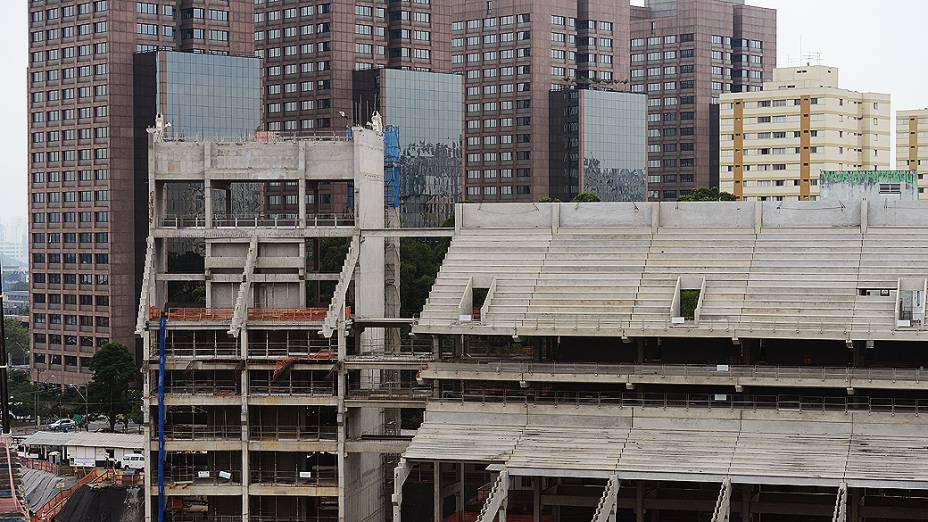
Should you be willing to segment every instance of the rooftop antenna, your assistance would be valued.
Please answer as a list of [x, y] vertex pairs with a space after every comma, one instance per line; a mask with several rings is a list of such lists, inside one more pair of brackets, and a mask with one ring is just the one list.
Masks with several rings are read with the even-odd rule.
[[823, 61], [823, 56], [822, 52], [816, 51], [810, 51], [803, 54], [802, 59], [805, 62], [806, 66], [817, 65], [822, 65]]

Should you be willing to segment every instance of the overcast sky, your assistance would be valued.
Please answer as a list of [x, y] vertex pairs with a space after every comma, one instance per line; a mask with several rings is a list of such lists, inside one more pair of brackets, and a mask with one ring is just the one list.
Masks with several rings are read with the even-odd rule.
[[[751, 4], [778, 9], [778, 65], [802, 65], [804, 54], [820, 52], [822, 63], [840, 68], [841, 87], [855, 90], [886, 92], [892, 95], [893, 110], [928, 107], [928, 79], [920, 49], [928, 11], [928, 0], [747, 0]], [[27, 25], [27, 0], [0, 0], [0, 49], [4, 49], [0, 79], [0, 151], [3, 159], [2, 182], [0, 186], [0, 223], [25, 216], [27, 211], [26, 174], [27, 113], [26, 105]]]

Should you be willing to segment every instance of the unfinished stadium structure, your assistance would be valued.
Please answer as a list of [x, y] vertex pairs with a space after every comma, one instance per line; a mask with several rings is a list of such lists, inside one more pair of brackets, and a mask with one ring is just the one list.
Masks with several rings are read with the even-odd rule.
[[416, 380], [432, 390], [422, 423], [395, 471], [393, 520], [660, 521], [923, 520], [928, 512], [928, 448], [924, 304], [928, 269], [928, 206], [912, 201], [807, 201], [803, 202], [575, 203], [458, 205], [453, 240], [412, 335], [434, 339], [432, 360], [422, 365]]

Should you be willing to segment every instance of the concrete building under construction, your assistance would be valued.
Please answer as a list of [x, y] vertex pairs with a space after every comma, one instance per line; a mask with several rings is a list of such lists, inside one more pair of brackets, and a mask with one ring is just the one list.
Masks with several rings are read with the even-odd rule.
[[[928, 413], [923, 354], [928, 257], [928, 205], [904, 200], [781, 202], [537, 204], [457, 205], [454, 230], [393, 229], [395, 213], [384, 207], [384, 145], [379, 133], [356, 127], [348, 138], [290, 140], [268, 135], [247, 143], [166, 141], [155, 131], [150, 158], [151, 228], [137, 329], [145, 340], [146, 451], [152, 456], [146, 496], [146, 520], [156, 520], [164, 498], [165, 520], [174, 522], [417, 521], [678, 521], [919, 520], [928, 512]], [[399, 254], [395, 237], [454, 235], [425, 307], [416, 319], [397, 318]], [[242, 186], [267, 181], [297, 184], [297, 214], [267, 214]], [[319, 215], [310, 196], [321, 182], [349, 184], [354, 211], [348, 216]], [[195, 212], [171, 216], [165, 203], [177, 194], [193, 194]], [[341, 273], [325, 273], [321, 259], [336, 251]]]
[[[285, 139], [270, 134], [250, 142], [171, 141], [152, 128], [149, 183], [151, 224], [137, 328], [145, 343], [146, 450], [151, 457], [151, 473], [147, 474], [146, 520], [156, 520], [162, 508], [168, 521], [249, 521], [362, 520], [389, 511], [389, 494], [382, 489], [407, 441], [399, 439], [399, 408], [409, 401], [378, 402], [371, 398], [371, 386], [389, 387], [387, 374], [365, 368], [382, 366], [385, 338], [390, 337], [392, 347], [411, 344], [383, 330], [387, 307], [396, 310], [395, 278], [384, 266], [394, 266], [399, 247], [384, 237], [384, 140], [380, 132], [356, 127], [348, 137]], [[266, 182], [297, 186], [298, 212], [291, 214], [266, 213], [254, 187]], [[313, 196], [321, 183], [344, 184], [353, 196], [353, 213], [346, 215], [318, 214]], [[345, 257], [342, 272], [326, 272], [320, 268], [331, 251]], [[173, 216], [165, 202], [187, 197], [189, 213]], [[360, 330], [363, 317], [376, 318], [377, 327]]]

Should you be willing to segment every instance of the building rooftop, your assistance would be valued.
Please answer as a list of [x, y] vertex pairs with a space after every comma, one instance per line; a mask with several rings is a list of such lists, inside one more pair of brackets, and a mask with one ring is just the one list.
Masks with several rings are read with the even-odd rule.
[[28, 446], [63, 446], [116, 448], [129, 449], [141, 449], [144, 445], [144, 436], [140, 434], [77, 432], [55, 432], [39, 431], [23, 439], [22, 444]]

